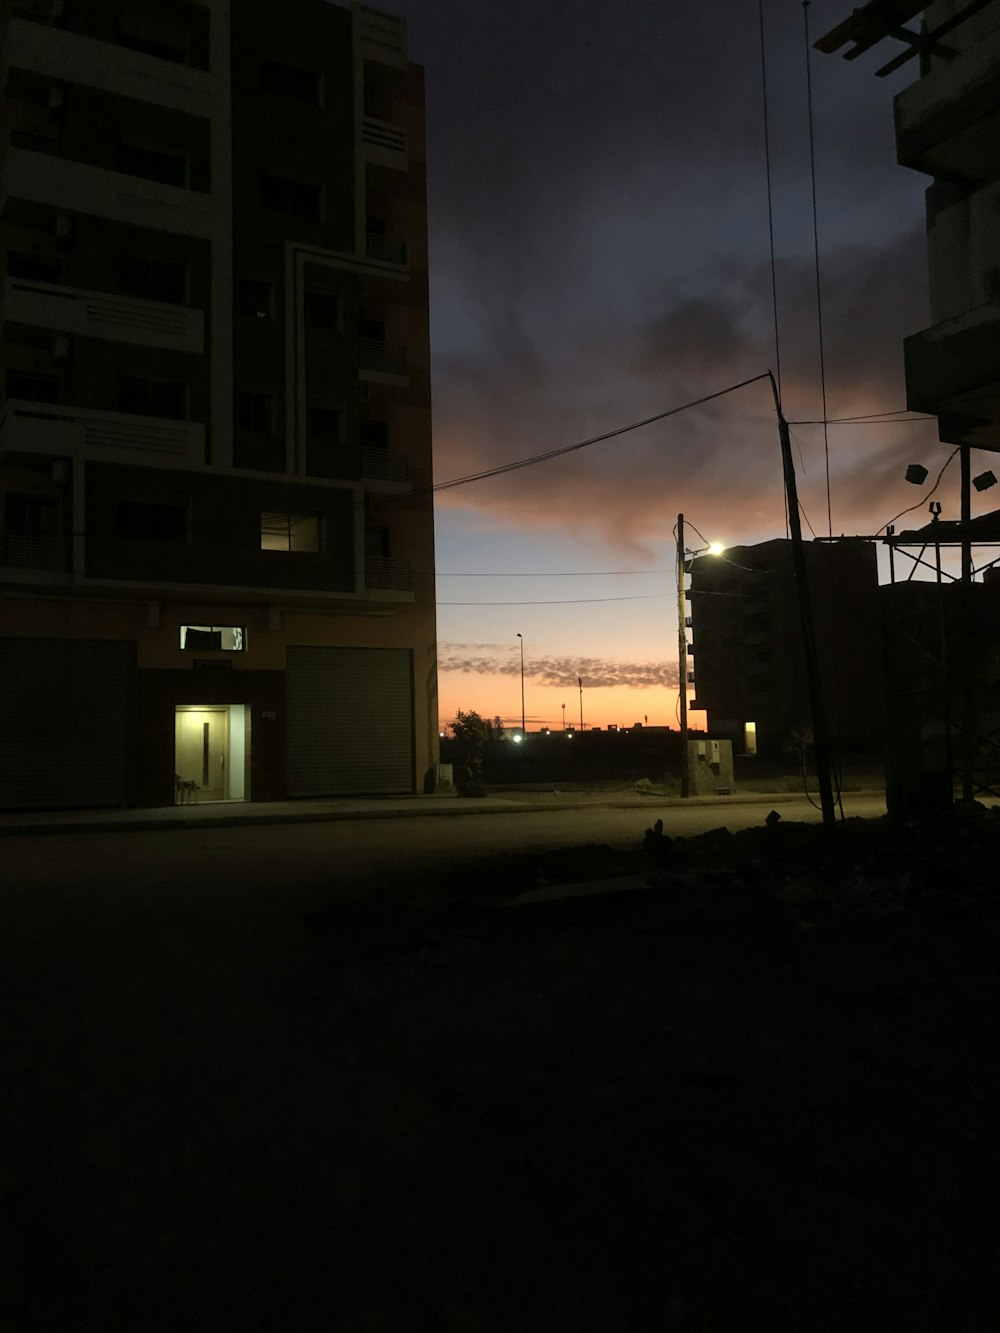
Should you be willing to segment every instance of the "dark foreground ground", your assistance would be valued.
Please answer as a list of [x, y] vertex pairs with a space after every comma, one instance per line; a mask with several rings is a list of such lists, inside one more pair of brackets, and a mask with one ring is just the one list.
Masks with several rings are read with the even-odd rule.
[[[820, 830], [786, 825], [627, 853], [600, 848], [491, 862], [429, 878], [406, 911], [297, 902], [293, 884], [270, 900], [151, 902], [141, 894], [110, 912], [69, 896], [19, 905], [5, 927], [8, 1032], [8, 1238], [3, 1330], [342, 1330], [346, 1333], [475, 1333], [479, 1330], [909, 1330], [990, 1330], [1000, 1328], [1000, 1046], [997, 1039], [1000, 817], [982, 815], [890, 833], [883, 825], [847, 825], [831, 853]], [[637, 875], [628, 891], [502, 906], [510, 895], [592, 875]]]

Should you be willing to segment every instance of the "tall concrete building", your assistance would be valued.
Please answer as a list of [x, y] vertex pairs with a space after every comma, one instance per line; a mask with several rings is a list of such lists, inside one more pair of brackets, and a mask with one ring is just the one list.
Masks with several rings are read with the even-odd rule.
[[920, 78], [894, 98], [897, 151], [899, 163], [934, 177], [926, 195], [931, 326], [904, 340], [908, 407], [938, 415], [942, 441], [1000, 450], [1000, 76], [1000, 0], [970, 5], [969, 0], [937, 0], [924, 9]]
[[370, 7], [295, 0], [1, 0], [4, 116], [0, 192], [3, 281], [0, 338], [0, 808], [159, 805], [180, 799], [241, 800], [421, 790], [434, 776], [437, 742], [423, 72], [408, 60], [404, 23]]

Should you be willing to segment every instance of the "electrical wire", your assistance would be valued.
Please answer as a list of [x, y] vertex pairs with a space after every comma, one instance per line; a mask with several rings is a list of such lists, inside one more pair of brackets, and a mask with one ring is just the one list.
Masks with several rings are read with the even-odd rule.
[[671, 572], [665, 569], [663, 570], [567, 571], [546, 572], [541, 571], [505, 573], [494, 571], [479, 573], [464, 571], [452, 573], [437, 572], [436, 577], [493, 577], [514, 578], [525, 577], [540, 578], [618, 576], [648, 575], [665, 576]]
[[446, 602], [437, 602], [437, 606], [526, 606], [559, 605], [658, 599], [672, 595], [665, 593], [661, 594], [653, 594], [597, 598], [566, 599], [527, 601], [504, 601], [482, 602], [478, 601]]
[[827, 423], [827, 404], [821, 279], [819, 249], [814, 126], [808, 12], [810, 0], [803, 0], [806, 84], [807, 96], [814, 258], [819, 360], [823, 429], [828, 526], [828, 535], [832, 537], [831, 483]]
[[781, 395], [781, 368], [774, 230], [772, 175], [771, 171], [766, 58], [763, 0], [758, 0], [761, 67], [763, 125], [768, 216], [769, 241], [776, 376], [779, 400]]
[[919, 508], [935, 494], [942, 479], [945, 471], [960, 451], [957, 447], [943, 465], [931, 490], [913, 505], [903, 510], [878, 528], [873, 536], [877, 537], [880, 532], [892, 525], [901, 517]]
[[643, 419], [578, 442], [475, 473], [434, 484], [429, 490], [439, 492], [531, 466], [574, 452], [668, 418], [726, 395], [751, 384], [767, 378], [769, 372], [765, 372], [720, 390]]

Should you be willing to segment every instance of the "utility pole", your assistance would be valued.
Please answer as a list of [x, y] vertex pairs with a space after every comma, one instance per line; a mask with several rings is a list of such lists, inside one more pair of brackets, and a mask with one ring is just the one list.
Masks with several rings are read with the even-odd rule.
[[582, 677], [578, 677], [580, 708], [580, 726], [581, 734], [584, 730], [583, 709], [583, 690]]
[[962, 799], [966, 804], [972, 801], [974, 788], [976, 709], [973, 688], [973, 670], [971, 644], [971, 607], [973, 575], [971, 529], [971, 449], [967, 444], [960, 447], [961, 481], [960, 485], [961, 547], [960, 658], [961, 680], [960, 706], [962, 741]]
[[521, 695], [522, 727], [522, 737], [526, 737], [525, 718], [524, 668], [524, 653], [523, 636], [519, 631], [516, 636], [518, 637], [520, 646], [520, 673]]
[[769, 374], [778, 421], [795, 578], [800, 615], [808, 692], [809, 696], [818, 782], [824, 828], [831, 834], [836, 824], [831, 778], [829, 738], [820, 681], [813, 614], [802, 535], [796, 480], [788, 424], [783, 414], [774, 376]]
[[677, 546], [676, 550], [677, 582], [678, 659], [681, 760], [681, 798], [687, 798], [690, 794], [688, 751], [687, 684], [688, 673], [687, 660], [685, 569], [684, 515], [680, 512], [677, 519]]

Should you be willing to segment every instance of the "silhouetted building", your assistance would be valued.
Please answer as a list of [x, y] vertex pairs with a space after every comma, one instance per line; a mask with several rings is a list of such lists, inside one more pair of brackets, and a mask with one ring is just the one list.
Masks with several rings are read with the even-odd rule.
[[[811, 744], [810, 710], [791, 541], [779, 539], [753, 546], [728, 548], [722, 556], [702, 555], [689, 562], [692, 645], [696, 697], [689, 707], [707, 711], [709, 734], [732, 739], [735, 753], [773, 755]], [[821, 681], [831, 737], [856, 752], [879, 749], [885, 727], [881, 626], [875, 544], [857, 539], [806, 543], [805, 554], [812, 595]]]
[[5, 127], [2, 145], [2, 419], [0, 423], [0, 807], [162, 805], [180, 798], [243, 799], [420, 790], [437, 759], [423, 71], [407, 61], [405, 24], [363, 4], [345, 8], [317, 0], [1, 0]]

